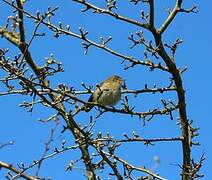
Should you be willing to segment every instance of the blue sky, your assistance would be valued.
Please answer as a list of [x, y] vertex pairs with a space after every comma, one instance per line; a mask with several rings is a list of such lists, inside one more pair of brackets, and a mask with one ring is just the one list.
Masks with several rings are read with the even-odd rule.
[[[212, 179], [212, 174], [210, 170], [212, 159], [212, 142], [207, 138], [211, 135], [210, 124], [210, 113], [212, 96], [210, 91], [212, 87], [211, 82], [211, 31], [212, 25], [209, 20], [212, 2], [205, 3], [195, 0], [185, 2], [185, 7], [197, 6], [199, 11], [197, 14], [179, 14], [179, 15], [164, 34], [163, 38], [165, 43], [169, 43], [173, 42], [178, 38], [183, 39], [183, 44], [177, 49], [176, 58], [176, 62], [178, 66], [183, 67], [187, 66], [188, 70], [183, 76], [183, 81], [186, 92], [186, 99], [188, 118], [194, 121], [193, 125], [200, 128], [199, 132], [200, 134], [195, 140], [200, 142], [201, 146], [192, 148], [192, 155], [197, 161], [204, 151], [206, 155], [206, 160], [201, 171], [206, 176], [202, 179]], [[35, 39], [30, 48], [33, 57], [39, 65], [44, 64], [46, 57], [53, 53], [55, 58], [63, 63], [65, 72], [57, 75], [51, 81], [54, 88], [59, 83], [63, 83], [74, 87], [78, 90], [83, 90], [81, 82], [94, 86], [110, 75], [117, 74], [124, 78], [129, 89], [143, 88], [146, 82], [150, 88], [155, 84], [161, 87], [169, 84], [169, 74], [158, 71], [149, 72], [146, 67], [138, 66], [132, 69], [124, 70], [124, 65], [120, 64], [122, 60], [108, 53], [94, 47], [90, 48], [87, 55], [83, 54], [82, 44], [81, 40], [70, 37], [62, 36], [58, 38], [54, 38], [53, 34], [46, 27], [42, 26], [38, 32], [46, 32], [46, 36]], [[28, 113], [22, 108], [17, 106], [22, 102], [31, 99], [28, 97], [12, 95], [0, 97], [1, 116], [2, 122], [0, 129], [0, 144], [14, 139], [15, 144], [0, 150], [0, 160], [8, 162], [15, 165], [22, 162], [29, 165], [33, 160], [37, 159], [41, 156], [44, 149], [44, 143], [48, 138], [51, 129], [54, 125], [54, 123], [43, 124], [37, 121], [40, 118], [46, 118], [54, 112], [45, 108], [36, 107], [32, 113]], [[71, 1], [67, 1], [61, 2], [56, 0], [36, 1], [31, 0], [24, 5], [27, 10], [34, 14], [38, 8], [42, 14], [49, 6], [53, 7], [60, 6], [53, 19], [53, 23], [57, 24], [59, 20], [65, 25], [69, 24], [74, 32], [78, 33], [78, 27], [81, 27], [89, 32], [88, 38], [98, 42], [101, 35], [106, 38], [112, 34], [113, 39], [108, 46], [126, 55], [132, 55], [142, 60], [142, 47], [137, 47], [130, 49], [131, 44], [127, 38], [131, 33], [142, 30], [137, 27], [121, 22], [108, 16], [93, 14], [89, 11], [84, 13], [80, 13], [81, 6]], [[125, 157], [128, 161], [137, 165], [143, 165], [158, 172], [162, 176], [172, 180], [179, 179], [180, 170], [176, 164], [181, 163], [182, 152], [180, 143], [158, 143], [153, 146], [147, 146], [137, 143], [123, 145], [117, 152], [121, 157]], [[144, 138], [169, 137], [176, 137], [180, 135], [179, 127], [177, 125], [177, 113], [173, 121], [166, 117], [156, 117], [144, 126], [142, 126], [142, 122], [136, 117], [132, 118], [130, 116], [108, 113], [98, 119], [93, 133], [96, 134], [100, 131], [104, 134], [110, 132], [111, 136], [122, 138], [124, 133], [131, 134], [133, 130]], [[41, 171], [41, 176], [48, 177], [52, 177], [52, 179], [85, 179], [84, 172], [80, 163], [75, 170], [66, 173], [64, 170], [67, 164], [73, 159], [77, 159], [81, 156], [77, 150], [72, 150], [44, 162]], [[129, 96], [130, 104], [135, 106], [137, 110], [144, 111], [159, 104], [160, 98], [176, 100], [174, 92], [166, 95], [157, 94], [155, 95], [141, 94], [136, 98], [131, 95]], [[139, 13], [143, 5], [134, 6], [127, 1], [118, 1], [119, 13], [139, 20]], [[73, 145], [72, 137], [68, 132], [61, 134], [63, 123], [61, 119], [61, 124], [58, 126], [54, 141], [51, 145], [53, 152], [54, 147], [60, 147], [61, 142], [65, 139], [68, 145]], [[156, 25], [160, 26], [167, 14], [165, 10], [173, 4], [165, 3], [156, 2]], [[10, 15], [13, 10], [0, 0], [0, 26], [4, 25], [6, 17]], [[11, 59], [19, 51], [4, 39], [0, 39], [0, 48], [10, 48], [10, 55]], [[76, 121], [82, 124], [88, 124], [91, 113], [94, 117], [97, 112], [93, 111], [89, 113], [83, 113], [76, 117]], [[30, 39], [33, 31], [33, 24], [31, 20], [26, 19], [26, 30], [27, 39]], [[160, 157], [160, 165], [155, 167], [154, 157]], [[146, 30], [144, 33], [145, 37], [151, 39], [152, 37]], [[5, 171], [0, 171], [0, 179], [4, 178]], [[81, 97], [86, 100], [89, 96], [85, 95]], [[0, 71], [0, 77], [2, 78], [4, 72]], [[102, 6], [104, 2], [99, 2], [98, 5]], [[121, 108], [121, 102], [116, 106]], [[103, 179], [107, 178], [102, 174]]]

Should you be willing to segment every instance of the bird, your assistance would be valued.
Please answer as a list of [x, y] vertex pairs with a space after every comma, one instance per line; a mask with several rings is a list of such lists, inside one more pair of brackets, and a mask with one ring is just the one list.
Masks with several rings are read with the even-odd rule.
[[[117, 75], [113, 75], [100, 83], [100, 84], [96, 86], [96, 89], [92, 94], [88, 100], [88, 102], [97, 103], [106, 106], [112, 106], [116, 105], [119, 101], [121, 97], [121, 86], [124, 81], [121, 77]], [[88, 112], [92, 109], [94, 105], [85, 105], [85, 111]]]

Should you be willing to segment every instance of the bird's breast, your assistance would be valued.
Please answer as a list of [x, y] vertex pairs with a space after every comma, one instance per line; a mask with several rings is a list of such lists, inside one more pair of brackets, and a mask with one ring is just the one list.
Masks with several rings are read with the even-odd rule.
[[97, 102], [104, 105], [112, 106], [116, 104], [117, 104], [117, 103], [120, 99], [121, 95], [121, 91], [120, 88], [115, 88], [117, 89], [112, 89], [104, 90], [98, 99]]

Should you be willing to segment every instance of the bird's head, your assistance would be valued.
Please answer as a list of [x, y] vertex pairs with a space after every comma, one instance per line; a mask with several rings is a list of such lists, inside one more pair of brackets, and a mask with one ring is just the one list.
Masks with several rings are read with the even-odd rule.
[[121, 76], [116, 75], [112, 76], [109, 78], [108, 77], [108, 81], [109, 79], [113, 81], [114, 82], [119, 82], [117, 83], [121, 84], [125, 81], [120, 77]]

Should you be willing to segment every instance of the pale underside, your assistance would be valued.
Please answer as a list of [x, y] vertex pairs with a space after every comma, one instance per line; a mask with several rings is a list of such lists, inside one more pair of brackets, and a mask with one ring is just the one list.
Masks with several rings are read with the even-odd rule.
[[121, 88], [120, 86], [113, 89], [103, 89], [105, 90], [97, 89], [96, 91], [93, 95], [92, 100], [94, 102], [96, 102], [103, 105], [112, 106], [116, 105], [120, 99], [121, 95]]

